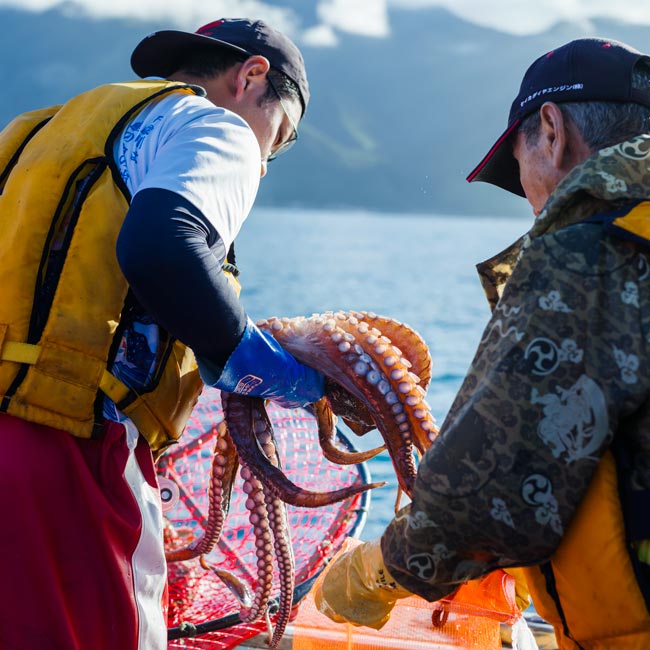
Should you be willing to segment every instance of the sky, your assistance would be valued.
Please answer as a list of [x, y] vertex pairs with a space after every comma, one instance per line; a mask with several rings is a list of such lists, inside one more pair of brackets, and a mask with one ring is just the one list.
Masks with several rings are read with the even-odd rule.
[[[650, 2], [645, 0], [512, 0], [303, 0], [316, 6], [320, 24], [299, 35], [315, 44], [336, 45], [336, 30], [378, 37], [386, 35], [390, 29], [388, 8], [414, 8], [441, 5], [466, 20], [499, 30], [519, 34], [525, 34], [543, 31], [559, 20], [585, 23], [595, 16], [614, 17], [626, 22], [650, 24]], [[300, 29], [291, 10], [279, 6], [282, 0], [275, 0], [274, 7], [261, 0], [181, 0], [75, 0], [74, 4], [80, 5], [91, 14], [106, 17], [129, 16], [148, 20], [154, 16], [174, 23], [180, 28], [193, 29], [220, 16], [254, 16], [264, 19], [293, 36], [297, 36]], [[0, 6], [18, 7], [24, 9], [42, 10], [60, 4], [62, 0], [0, 0]]]

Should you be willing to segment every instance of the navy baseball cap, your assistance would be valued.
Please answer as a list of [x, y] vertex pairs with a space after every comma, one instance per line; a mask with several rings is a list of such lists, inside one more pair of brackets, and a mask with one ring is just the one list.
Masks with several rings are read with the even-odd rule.
[[131, 57], [131, 66], [135, 73], [141, 77], [155, 76], [166, 77], [179, 69], [187, 53], [196, 48], [214, 48], [216, 52], [224, 48], [235, 51], [247, 56], [261, 55], [268, 59], [271, 66], [284, 74], [295, 83], [299, 90], [304, 116], [310, 96], [303, 57], [295, 44], [286, 36], [260, 20], [224, 18], [210, 23], [198, 29], [195, 33], [173, 30], [156, 31], [143, 39], [134, 50]]
[[621, 42], [597, 38], [586, 38], [572, 41], [539, 57], [526, 71], [518, 94], [512, 104], [506, 129], [479, 164], [467, 177], [468, 182], [479, 181], [490, 183], [523, 197], [525, 194], [519, 179], [519, 166], [512, 153], [512, 138], [524, 118], [537, 110], [547, 101], [558, 103], [598, 101], [632, 102], [650, 107], [650, 89], [632, 89], [632, 70], [639, 60], [650, 61], [650, 57]]

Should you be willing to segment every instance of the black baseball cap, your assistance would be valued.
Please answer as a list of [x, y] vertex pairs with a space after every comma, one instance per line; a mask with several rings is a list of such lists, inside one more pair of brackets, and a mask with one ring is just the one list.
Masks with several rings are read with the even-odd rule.
[[537, 110], [548, 100], [557, 103], [572, 102], [609, 101], [638, 103], [650, 107], [650, 90], [632, 88], [632, 70], [639, 60], [650, 61], [650, 57], [621, 42], [598, 38], [586, 38], [572, 41], [539, 57], [526, 71], [518, 94], [512, 104], [506, 129], [479, 164], [467, 177], [468, 182], [481, 181], [493, 184], [520, 196], [525, 196], [519, 177], [519, 166], [513, 155], [511, 138], [524, 118]]
[[144, 38], [135, 48], [131, 57], [131, 66], [135, 73], [141, 77], [155, 76], [167, 77], [178, 69], [187, 53], [196, 48], [214, 48], [217, 53], [221, 49], [226, 48], [248, 56], [261, 55], [268, 59], [271, 66], [284, 74], [295, 83], [299, 90], [304, 116], [310, 96], [303, 57], [295, 44], [286, 36], [260, 20], [225, 18], [210, 23], [198, 29], [195, 33], [175, 30], [167, 30], [157, 31]]

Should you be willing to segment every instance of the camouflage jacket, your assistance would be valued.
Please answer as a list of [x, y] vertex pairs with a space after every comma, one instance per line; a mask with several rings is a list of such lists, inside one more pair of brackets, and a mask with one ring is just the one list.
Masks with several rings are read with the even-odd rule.
[[436, 441], [420, 463], [412, 503], [399, 512], [382, 536], [382, 553], [390, 571], [402, 586], [432, 601], [450, 593], [462, 582], [501, 567], [538, 564], [553, 555], [590, 482], [600, 458], [616, 436], [625, 436], [634, 451], [633, 485], [650, 488], [650, 369], [647, 346], [650, 342], [650, 247], [611, 235], [600, 223], [584, 222], [586, 218], [650, 197], [650, 134], [597, 152], [561, 181], [527, 235], [499, 255], [478, 267], [493, 312], [472, 363]]

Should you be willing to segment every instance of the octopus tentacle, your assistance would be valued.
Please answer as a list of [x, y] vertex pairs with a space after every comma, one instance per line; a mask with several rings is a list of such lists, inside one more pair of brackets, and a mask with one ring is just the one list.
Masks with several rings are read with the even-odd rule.
[[244, 607], [240, 612], [240, 618], [245, 622], [251, 622], [259, 620], [265, 613], [272, 586], [273, 566], [273, 561], [271, 539], [271, 530], [265, 503], [264, 487], [248, 466], [242, 463], [241, 474], [244, 481], [244, 490], [248, 496], [246, 506], [249, 512], [249, 520], [253, 527], [256, 541], [257, 573], [257, 584], [250, 607]]
[[425, 391], [428, 387], [431, 379], [432, 360], [426, 343], [419, 333], [408, 326], [394, 319], [377, 315], [373, 312], [360, 311], [362, 312], [350, 311], [351, 315], [377, 329], [392, 341], [396, 347], [402, 351], [412, 365], [411, 371], [420, 378], [420, 384]]
[[[358, 319], [381, 331], [382, 335], [392, 341], [394, 348], [403, 353], [403, 362], [407, 367], [411, 366], [409, 376], [420, 387], [420, 395], [424, 398], [430, 383], [432, 374], [432, 361], [427, 344], [417, 331], [398, 321], [387, 317], [379, 316], [372, 312], [356, 312], [349, 312]], [[422, 399], [414, 410], [414, 415], [421, 416], [423, 409], [429, 412], [428, 416], [422, 417], [422, 422], [420, 426], [415, 428], [414, 440], [419, 452], [423, 454], [437, 436], [439, 431], [435, 424], [435, 420], [430, 414], [430, 407], [426, 400]]]
[[[274, 539], [274, 549], [279, 568], [280, 586], [279, 612], [270, 644], [272, 649], [276, 648], [283, 635], [291, 613], [295, 579], [295, 564], [285, 504], [281, 500], [269, 493], [265, 493], [265, 500], [268, 518]], [[264, 454], [273, 466], [280, 468], [281, 462], [273, 432], [272, 427], [264, 427], [262, 431], [256, 432], [257, 439]]]
[[359, 452], [349, 452], [339, 449], [335, 444], [335, 436], [336, 432], [335, 417], [327, 398], [323, 398], [311, 406], [317, 420], [319, 435], [319, 441], [324, 457], [331, 462], [341, 464], [356, 464], [364, 462], [375, 456], [385, 450], [385, 446], [381, 446], [370, 450]]
[[[273, 428], [266, 411], [261, 400], [250, 400], [252, 404], [253, 422], [253, 432], [257, 440], [259, 447], [264, 453], [264, 458], [273, 470], [272, 474], [257, 475], [269, 491], [291, 505], [305, 507], [319, 507], [344, 500], [369, 489], [384, 486], [383, 482], [364, 485], [355, 485], [328, 492], [314, 492], [300, 487], [288, 480], [281, 470], [279, 455], [276, 455], [274, 462], [270, 461], [272, 448], [269, 442], [269, 438], [275, 446]], [[278, 485], [274, 480], [278, 475], [282, 477], [282, 482]], [[270, 480], [271, 475], [274, 479]]]
[[[380, 390], [386, 390], [385, 397], [386, 401], [391, 407], [391, 411], [402, 435], [406, 434], [419, 451], [423, 454], [430, 445], [437, 432], [429, 407], [424, 399], [425, 391], [421, 384], [422, 378], [410, 371], [411, 363], [402, 350], [394, 345], [391, 340], [384, 332], [346, 312], [338, 312], [332, 315], [340, 328], [353, 337], [355, 350], [359, 353], [362, 362], [371, 365], [367, 377], [368, 381], [377, 381]], [[401, 332], [403, 342], [408, 338], [402, 333], [410, 328], [389, 319], [375, 316], [373, 320], [391, 324], [390, 332]], [[412, 338], [417, 341], [421, 341], [419, 335], [414, 333]], [[426, 356], [429, 357], [428, 349], [425, 349]], [[378, 372], [385, 377], [380, 378]]]
[[277, 647], [283, 635], [290, 617], [292, 608], [295, 579], [295, 563], [289, 529], [285, 504], [279, 499], [269, 495], [265, 495], [267, 512], [274, 539], [274, 548], [279, 570], [280, 586], [279, 612], [275, 624], [275, 629], [270, 644], [272, 650]]
[[231, 591], [243, 608], [248, 609], [252, 606], [254, 595], [248, 584], [233, 573], [216, 565], [209, 564], [202, 554], [199, 559], [201, 565], [204, 569], [212, 571]]
[[378, 483], [349, 486], [328, 492], [316, 492], [300, 487], [288, 479], [281, 469], [271, 464], [261, 450], [257, 438], [251, 434], [251, 430], [260, 432], [268, 428], [272, 430], [261, 399], [222, 393], [224, 411], [231, 435], [241, 460], [246, 463], [259, 479], [263, 481], [266, 489], [285, 502], [295, 506], [315, 508], [342, 501], [362, 492], [384, 484]]
[[234, 480], [238, 467], [238, 456], [234, 445], [225, 426], [218, 426], [213, 458], [210, 488], [208, 494], [209, 501], [208, 520], [203, 534], [184, 547], [166, 552], [165, 557], [168, 562], [172, 562], [188, 560], [210, 552], [219, 540], [229, 508], [231, 494]]

